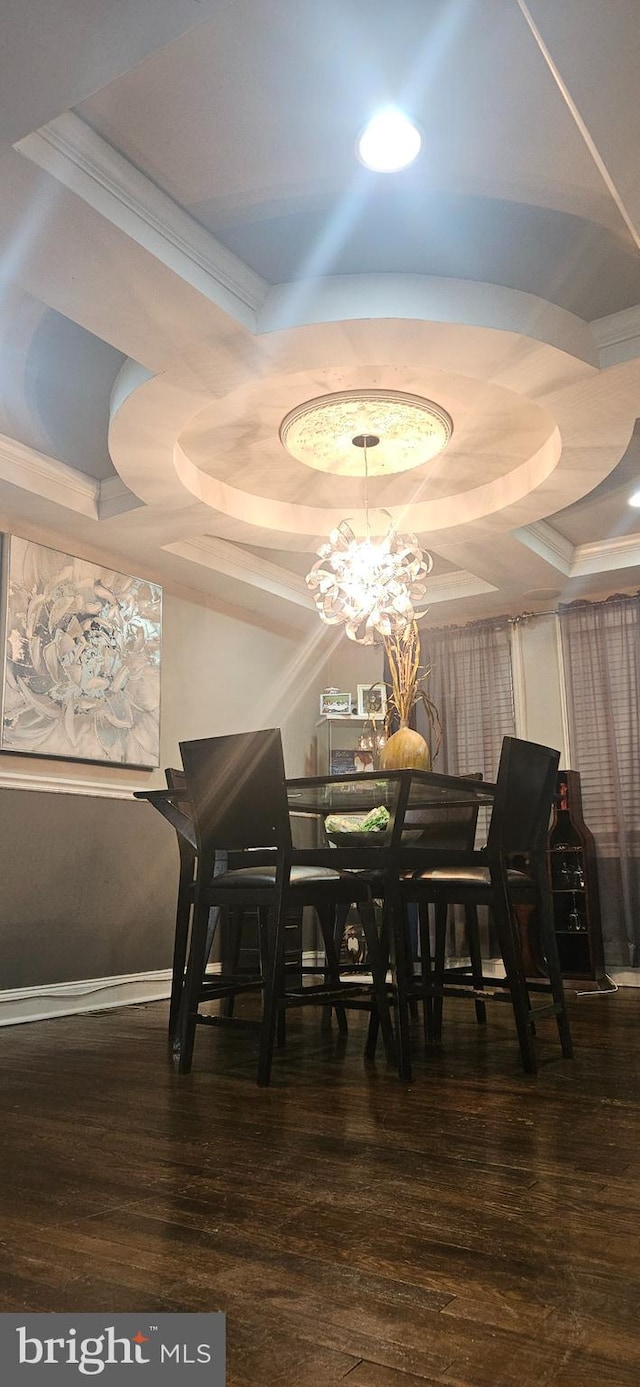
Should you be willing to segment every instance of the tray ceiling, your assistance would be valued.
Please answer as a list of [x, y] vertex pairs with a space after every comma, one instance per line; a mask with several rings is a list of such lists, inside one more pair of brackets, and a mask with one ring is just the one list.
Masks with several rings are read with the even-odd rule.
[[[125, 3], [79, 30], [62, 0], [49, 0], [38, 25], [12, 14], [12, 57], [0, 88], [0, 232], [3, 272], [0, 504], [4, 527], [48, 533], [256, 618], [301, 630], [315, 621], [302, 575], [329, 523], [363, 513], [360, 481], [311, 468], [286, 453], [277, 433], [288, 410], [326, 393], [377, 388], [419, 394], [439, 402], [453, 417], [454, 438], [434, 462], [372, 483], [372, 504], [387, 507], [434, 550], [431, 618], [450, 620], [552, 600], [637, 585], [640, 572], [640, 518], [626, 504], [640, 477], [635, 429], [640, 393], [640, 193], [636, 173], [640, 120], [636, 91], [640, 28], [625, 0], [569, 0], [561, 7], [549, 0], [396, 0], [394, 7], [371, 0], [238, 0], [234, 3]], [[354, 159], [355, 136], [375, 107], [389, 98], [407, 106], [424, 129], [424, 153], [403, 175], [373, 175]]]

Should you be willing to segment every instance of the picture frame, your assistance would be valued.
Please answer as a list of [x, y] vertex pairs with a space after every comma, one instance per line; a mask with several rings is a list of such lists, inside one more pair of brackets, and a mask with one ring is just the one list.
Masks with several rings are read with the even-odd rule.
[[364, 751], [358, 748], [350, 749], [335, 748], [331, 751], [329, 773], [333, 775], [340, 775], [351, 776], [374, 771], [375, 767], [373, 752], [369, 751]]
[[339, 965], [344, 968], [363, 965], [367, 960], [367, 946], [363, 927], [360, 923], [355, 921], [346, 925], [341, 942], [339, 952]]
[[351, 692], [344, 692], [323, 691], [320, 696], [320, 716], [347, 716], [351, 714]]
[[354, 755], [354, 770], [356, 774], [373, 773], [375, 767], [374, 756], [372, 751], [356, 748]]
[[356, 772], [355, 755], [355, 751], [351, 749], [333, 748], [330, 757], [329, 773], [332, 775], [338, 775], [353, 776]]
[[386, 686], [382, 681], [367, 685], [357, 684], [357, 711], [359, 716], [384, 721], [387, 711], [387, 691]]
[[160, 680], [162, 617], [162, 589], [159, 585], [13, 535], [2, 536], [2, 588], [0, 752], [5, 753], [151, 770], [160, 764]]

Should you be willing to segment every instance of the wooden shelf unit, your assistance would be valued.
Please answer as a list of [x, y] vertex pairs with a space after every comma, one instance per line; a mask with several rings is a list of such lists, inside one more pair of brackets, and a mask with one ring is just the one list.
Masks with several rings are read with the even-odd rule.
[[594, 839], [583, 818], [580, 774], [572, 770], [560, 770], [557, 775], [556, 796], [553, 819], [548, 839], [548, 861], [553, 903], [554, 922], [562, 973], [565, 978], [599, 980], [606, 977], [604, 961], [596, 853]]
[[[371, 727], [371, 717], [354, 714], [336, 714], [321, 717], [316, 724], [318, 731], [318, 774], [348, 774], [358, 770], [372, 770], [376, 763], [374, 752], [365, 754], [366, 764], [355, 765], [355, 757], [359, 750], [358, 745], [359, 738], [366, 726]], [[383, 724], [382, 719], [377, 719], [377, 726], [381, 728]]]

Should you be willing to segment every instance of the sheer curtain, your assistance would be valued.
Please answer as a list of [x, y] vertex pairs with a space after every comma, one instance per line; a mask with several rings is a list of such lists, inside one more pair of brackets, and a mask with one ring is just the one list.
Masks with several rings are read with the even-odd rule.
[[[428, 693], [438, 709], [443, 731], [442, 744], [433, 768], [441, 773], [462, 775], [482, 772], [485, 779], [496, 780], [503, 736], [516, 734], [512, 676], [510, 624], [507, 618], [421, 632], [422, 662], [432, 666], [427, 682]], [[466, 956], [467, 945], [463, 911], [456, 906], [448, 931], [447, 952], [450, 959]], [[499, 951], [486, 917], [486, 910], [480, 912], [483, 954], [496, 956]], [[431, 738], [424, 710], [418, 705], [417, 728], [430, 743]], [[486, 842], [488, 812], [480, 810], [477, 841]]]
[[575, 603], [559, 611], [573, 765], [581, 774], [584, 817], [596, 840], [605, 954], [609, 966], [640, 967], [640, 713], [640, 594], [632, 597], [615, 596], [602, 603]]
[[[477, 622], [461, 627], [450, 627], [422, 631], [422, 661], [433, 666], [427, 681], [428, 692], [439, 710], [443, 731], [443, 740], [434, 768], [442, 773], [463, 774], [482, 771], [486, 779], [493, 780], [497, 772], [503, 735], [515, 735], [515, 720], [512, 677], [510, 627], [508, 619]], [[429, 740], [424, 711], [418, 708], [418, 729]]]

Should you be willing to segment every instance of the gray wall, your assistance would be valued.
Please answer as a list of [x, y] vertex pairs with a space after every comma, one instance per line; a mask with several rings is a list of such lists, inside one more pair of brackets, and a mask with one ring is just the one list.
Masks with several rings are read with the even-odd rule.
[[160, 768], [153, 772], [0, 754], [0, 856], [3, 888], [0, 894], [0, 991], [169, 969], [171, 962], [179, 859], [174, 831], [149, 805], [131, 799], [131, 790], [164, 784], [163, 766], [180, 764], [178, 741], [272, 725], [282, 726], [288, 774], [303, 774], [317, 716], [318, 691], [324, 682], [314, 641], [308, 653], [303, 643], [165, 593], [163, 629]]
[[178, 858], [174, 830], [148, 805], [138, 801], [0, 788], [0, 859], [2, 863], [2, 890], [0, 896], [0, 990], [150, 971], [170, 967], [175, 916]]

